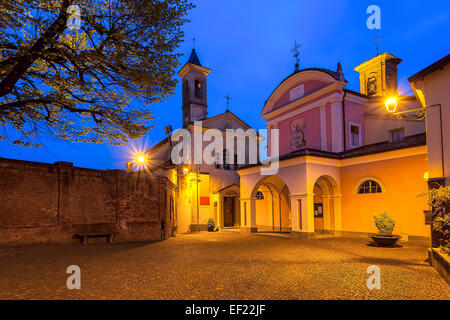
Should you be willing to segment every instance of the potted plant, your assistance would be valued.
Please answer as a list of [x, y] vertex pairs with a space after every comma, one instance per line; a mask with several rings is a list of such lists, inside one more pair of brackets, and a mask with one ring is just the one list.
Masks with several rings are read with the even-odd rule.
[[207, 224], [207, 228], [209, 232], [210, 232], [214, 231], [215, 227], [215, 222], [213, 218], [209, 218]]
[[378, 234], [374, 235], [371, 235], [372, 240], [376, 243], [377, 246], [392, 246], [400, 239], [400, 235], [393, 235], [392, 233], [394, 229], [395, 225], [395, 221], [389, 216], [387, 212], [383, 212], [378, 215], [374, 215], [374, 223], [378, 230]]

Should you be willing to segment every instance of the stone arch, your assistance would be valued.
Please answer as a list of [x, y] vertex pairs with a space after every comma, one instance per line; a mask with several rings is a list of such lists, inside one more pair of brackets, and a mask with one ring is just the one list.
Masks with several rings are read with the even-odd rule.
[[[251, 193], [250, 208], [251, 211], [254, 215], [254, 224], [258, 231], [268, 231], [287, 232], [290, 228], [290, 193], [289, 188], [285, 182], [280, 178], [276, 176], [264, 176], [255, 184]], [[259, 191], [264, 194], [264, 200], [260, 200], [256, 199], [256, 193]]]
[[238, 228], [241, 224], [241, 219], [239, 199], [240, 195], [239, 185], [233, 184], [218, 190], [219, 198], [218, 196], [219, 204], [218, 202], [219, 209], [217, 215], [218, 220], [218, 224], [220, 228]]
[[334, 178], [328, 175], [323, 175], [318, 177], [315, 181], [313, 188], [314, 231], [316, 232], [333, 233], [340, 224], [338, 220], [340, 219], [340, 212], [335, 212], [340, 210], [340, 195], [338, 183]]

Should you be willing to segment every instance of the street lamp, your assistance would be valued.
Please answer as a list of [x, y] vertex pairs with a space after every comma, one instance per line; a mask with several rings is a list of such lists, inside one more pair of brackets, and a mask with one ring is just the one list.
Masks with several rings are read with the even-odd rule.
[[410, 113], [416, 113], [418, 119], [422, 120], [426, 118], [426, 107], [422, 107], [417, 109], [411, 109], [403, 111], [397, 111], [398, 102], [397, 98], [393, 97], [389, 97], [385, 102], [385, 105], [388, 112], [394, 116], [397, 116]]
[[393, 114], [394, 113], [396, 112], [397, 108], [397, 99], [393, 97], [391, 97], [385, 101], [385, 105], [388, 112]]
[[139, 155], [138, 154], [137, 159], [138, 164], [143, 165], [145, 164], [145, 157], [143, 155]]

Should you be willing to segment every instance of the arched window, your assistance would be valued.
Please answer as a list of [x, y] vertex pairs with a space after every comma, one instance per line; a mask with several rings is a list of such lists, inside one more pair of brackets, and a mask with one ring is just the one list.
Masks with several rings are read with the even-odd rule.
[[220, 159], [221, 155], [220, 153], [215, 153], [215, 167], [218, 169], [222, 168], [221, 167]]
[[231, 165], [232, 161], [230, 156], [230, 152], [226, 149], [224, 149], [223, 154], [223, 169], [227, 170], [231, 170]]
[[261, 191], [257, 191], [256, 195], [256, 199], [259, 200], [264, 200], [264, 195]]
[[195, 80], [195, 97], [201, 99], [202, 97], [202, 82], [199, 80]]
[[359, 185], [357, 193], [360, 194], [378, 193], [382, 193], [382, 189], [379, 183], [373, 180], [366, 180]]

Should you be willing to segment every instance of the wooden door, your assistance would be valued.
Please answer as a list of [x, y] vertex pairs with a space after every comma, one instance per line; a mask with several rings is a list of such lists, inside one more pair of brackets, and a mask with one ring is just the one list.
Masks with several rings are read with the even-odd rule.
[[223, 203], [224, 223], [224, 227], [231, 227], [235, 225], [235, 197], [224, 197]]

